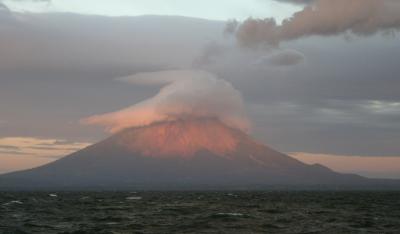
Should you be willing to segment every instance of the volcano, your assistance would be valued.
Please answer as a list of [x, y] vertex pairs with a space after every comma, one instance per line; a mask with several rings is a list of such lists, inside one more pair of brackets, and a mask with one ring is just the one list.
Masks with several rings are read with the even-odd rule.
[[147, 126], [130, 128], [121, 131], [103, 141], [71, 154], [47, 165], [28, 170], [6, 174], [0, 177], [0, 188], [20, 188], [27, 189], [50, 188], [54, 189], [75, 188], [126, 189], [132, 188], [139, 189], [236, 189], [265, 188], [277, 186], [293, 187], [312, 186], [365, 186], [370, 184], [371, 180], [357, 175], [337, 173], [321, 165], [308, 165], [257, 142], [244, 132], [227, 126], [218, 120], [210, 118], [182, 119], [171, 121], [155, 123]]

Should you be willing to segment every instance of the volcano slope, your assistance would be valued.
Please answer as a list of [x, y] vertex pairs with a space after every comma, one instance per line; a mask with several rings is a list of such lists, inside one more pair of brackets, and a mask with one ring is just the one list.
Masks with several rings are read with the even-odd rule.
[[308, 165], [272, 149], [253, 140], [245, 133], [227, 126], [215, 119], [186, 119], [157, 123], [147, 126], [126, 129], [102, 141], [46, 165], [36, 168], [7, 174], [0, 176], [0, 189], [22, 189], [26, 190], [39, 189], [148, 189], [156, 190], [193, 189], [257, 189], [280, 188], [288, 189], [307, 188], [353, 188], [398, 187], [398, 181], [368, 179], [357, 175], [337, 173], [321, 165]]

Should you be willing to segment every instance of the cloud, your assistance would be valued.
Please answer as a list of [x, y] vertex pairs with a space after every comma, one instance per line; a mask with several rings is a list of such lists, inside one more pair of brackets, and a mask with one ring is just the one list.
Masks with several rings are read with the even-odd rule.
[[[399, 81], [400, 45], [397, 38], [374, 36], [361, 40], [345, 41], [337, 37], [313, 37], [282, 43], [282, 47], [295, 49], [307, 55], [306, 65], [283, 67], [265, 66], [261, 69], [253, 64], [266, 54], [265, 50], [249, 50], [236, 46], [234, 38], [221, 38], [224, 23], [175, 17], [116, 17], [86, 16], [60, 13], [44, 14], [14, 13], [21, 23], [8, 26], [7, 31], [0, 29], [0, 113], [0, 118], [8, 122], [0, 126], [0, 136], [40, 136], [46, 138], [60, 136], [77, 141], [96, 141], [106, 137], [99, 127], [81, 127], [77, 122], [83, 117], [119, 109], [148, 98], [157, 92], [157, 86], [127, 85], [122, 82], [115, 82], [114, 78], [135, 73], [175, 68], [190, 68], [193, 59], [209, 41], [216, 41], [221, 47], [213, 46], [222, 52], [216, 54], [210, 45], [208, 64], [200, 67], [230, 82], [242, 93], [248, 108], [253, 104], [263, 104], [263, 109], [255, 114], [249, 109], [249, 114], [255, 127], [251, 129], [255, 137], [282, 151], [291, 152], [297, 151], [349, 155], [382, 155], [389, 156], [400, 155], [398, 144], [400, 114], [396, 113], [396, 103], [400, 102]], [[340, 104], [335, 104], [330, 101], [335, 99]]]
[[229, 50], [233, 49], [225, 45], [220, 44], [216, 42], [210, 42], [205, 46], [201, 52], [200, 56], [196, 57], [193, 61], [193, 66], [196, 67], [202, 67], [204, 66], [217, 64], [221, 58], [221, 57], [230, 52], [232, 52]]
[[15, 156], [18, 155], [34, 155], [31, 153], [27, 153], [16, 150], [1, 150], [0, 148], [0, 155], [4, 154], [9, 155]]
[[233, 34], [236, 30], [239, 25], [239, 22], [235, 19], [231, 20], [228, 20], [225, 26], [224, 33], [226, 35]]
[[4, 22], [9, 22], [10, 18], [12, 18], [12, 14], [9, 8], [4, 4], [0, 1], [0, 25], [6, 23]]
[[8, 1], [9, 2], [43, 2], [50, 3], [53, 1], [51, 0], [2, 0], [6, 2]]
[[[57, 74], [74, 73], [69, 77], [75, 77], [78, 72], [88, 73], [96, 69], [109, 73], [116, 70], [120, 72], [119, 76], [130, 74], [142, 70], [158, 68], [190, 66], [194, 55], [208, 42], [220, 36], [225, 23], [205, 20], [174, 17], [151, 16], [135, 17], [107, 17], [90, 15], [77, 15], [64, 13], [38, 14], [9, 12], [4, 15], [0, 10], [0, 50], [2, 55], [0, 59], [0, 69], [2, 73], [30, 73], [29, 77], [40, 72], [41, 77], [44, 73], [57, 72]], [[8, 17], [7, 21], [1, 19]]]
[[256, 63], [256, 64], [261, 66], [265, 65], [280, 66], [291, 66], [296, 65], [304, 61], [305, 57], [303, 54], [295, 50], [291, 50], [285, 49], [287, 50], [282, 50], [260, 58]]
[[289, 3], [299, 5], [306, 5], [314, 3], [317, 0], [273, 0], [278, 2]]
[[388, 115], [399, 116], [400, 114], [400, 102], [393, 102], [374, 100], [369, 100], [371, 101], [364, 102], [362, 105], [362, 107], [366, 110], [375, 114], [384, 115]]
[[[72, 142], [68, 145], [59, 145], [58, 142], [68, 142], [62, 139], [41, 138], [29, 137], [2, 137], [0, 140], [0, 173], [10, 172], [11, 171], [27, 169], [39, 166], [50, 162], [67, 155], [77, 150], [81, 149], [90, 145], [88, 142]], [[46, 147], [42, 147], [45, 143]]]
[[5, 150], [3, 149], [10, 150], [19, 150], [19, 147], [12, 145], [0, 145], [0, 149]]
[[246, 116], [244, 105], [241, 94], [229, 83], [208, 72], [197, 70], [171, 70], [167, 71], [144, 73], [139, 73], [128, 77], [120, 78], [119, 80], [139, 85], [164, 85], [157, 95], [125, 109], [110, 113], [90, 117], [83, 120], [82, 123], [105, 126], [110, 132], [116, 132], [125, 128], [147, 125], [154, 123], [154, 122], [167, 121], [190, 117], [199, 118], [217, 118], [224, 123], [230, 126], [246, 131], [249, 129], [249, 123]]
[[52, 2], [52, 0], [2, 0], [2, 1], [0, 0], [0, 4], [3, 5], [7, 5], [9, 3], [42, 3], [51, 4]]
[[[398, 145], [398, 140], [400, 136], [400, 128], [398, 124], [400, 119], [399, 110], [395, 111], [395, 103], [381, 101], [331, 100], [296, 100], [296, 96], [292, 96], [292, 101], [279, 103], [266, 101], [262, 104], [249, 106], [249, 112], [255, 125], [253, 133], [278, 149], [288, 152], [293, 152], [297, 151], [321, 154], [353, 155], [366, 156], [400, 156], [400, 151]], [[387, 103], [377, 105], [372, 103]], [[290, 92], [284, 92], [285, 95]]]
[[5, 155], [11, 156], [14, 155], [29, 155], [46, 156], [50, 155], [55, 156], [64, 156], [72, 152], [85, 147], [89, 145], [89, 143], [83, 142], [71, 142], [68, 144], [63, 144], [61, 145], [57, 142], [68, 142], [61, 139], [48, 139], [28, 137], [4, 137], [0, 139], [0, 156]]
[[9, 12], [9, 10], [7, 6], [1, 2], [0, 3], [0, 12]]
[[[395, 0], [318, 0], [314, 4], [307, 6], [302, 10], [293, 14], [293, 16], [284, 20], [281, 24], [277, 24], [273, 18], [259, 19], [249, 18], [237, 27], [235, 34], [238, 41], [242, 46], [250, 47], [262, 45], [277, 46], [282, 41], [291, 40], [314, 35], [326, 36], [349, 32], [358, 35], [370, 35], [382, 30], [392, 30], [399, 29], [400, 25], [400, 2]], [[229, 23], [227, 27], [233, 28]]]
[[18, 7], [19, 5], [24, 4], [35, 4], [35, 5], [39, 4], [43, 5], [44, 3], [47, 7], [48, 6], [52, 3], [52, 0], [0, 0], [0, 15], [2, 11], [6, 11], [7, 12], [11, 15], [11, 11], [14, 11], [16, 6]]

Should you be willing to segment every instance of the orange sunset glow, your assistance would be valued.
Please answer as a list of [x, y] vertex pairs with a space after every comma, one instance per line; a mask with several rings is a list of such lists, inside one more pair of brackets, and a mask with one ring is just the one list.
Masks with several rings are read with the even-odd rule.
[[81, 233], [96, 234], [107, 233], [266, 234], [325, 233], [400, 233], [400, 0], [82, 0], [0, 0], [0, 234], [28, 233], [53, 234]]

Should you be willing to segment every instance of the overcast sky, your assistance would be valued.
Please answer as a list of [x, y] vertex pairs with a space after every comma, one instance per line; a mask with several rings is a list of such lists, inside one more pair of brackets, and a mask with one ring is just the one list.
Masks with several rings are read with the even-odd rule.
[[[205, 70], [231, 83], [242, 94], [252, 126], [251, 134], [261, 141], [281, 151], [304, 157], [320, 155], [335, 157], [372, 157], [385, 163], [385, 157], [400, 159], [400, 40], [398, 31], [400, 23], [398, 6], [394, 0], [367, 0], [368, 4], [354, 4], [343, 9], [342, 0], [338, 0], [336, 4], [321, 0], [320, 11], [329, 16], [346, 9], [339, 21], [328, 21], [312, 11], [301, 11], [312, 0], [303, 2], [262, 0], [210, 1], [159, 0], [143, 1], [122, 0], [114, 1], [91, 1], [59, 0], [47, 1], [3, 0], [0, 8], [0, 173], [39, 165], [108, 136], [100, 127], [80, 125], [80, 121], [88, 116], [120, 110], [155, 95], [161, 87], [128, 85], [115, 79], [137, 73], [177, 69]], [[352, 170], [372, 176], [400, 178], [400, 168], [383, 167], [377, 171], [363, 171], [362, 167]], [[25, 137], [34, 145], [48, 144], [46, 153], [27, 151], [27, 145], [22, 143]], [[296, 11], [302, 12], [281, 26], [281, 20], [290, 17]], [[229, 19], [238, 19], [230, 28], [226, 26]], [[257, 19], [276, 18], [276, 24]], [[60, 142], [67, 146], [60, 150]], [[387, 5], [367, 5], [383, 3]], [[245, 21], [249, 16], [254, 19]], [[362, 0], [350, 0], [355, 3]], [[375, 12], [370, 9], [382, 9]]]

